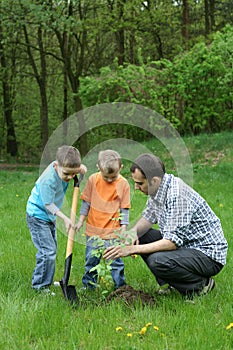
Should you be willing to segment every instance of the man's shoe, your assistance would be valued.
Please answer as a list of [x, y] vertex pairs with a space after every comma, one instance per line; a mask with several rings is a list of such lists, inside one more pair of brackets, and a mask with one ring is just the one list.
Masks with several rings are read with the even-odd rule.
[[162, 286], [156, 291], [157, 296], [158, 295], [169, 295], [174, 289], [173, 287], [167, 284], [166, 284]]
[[213, 290], [215, 286], [215, 282], [214, 279], [210, 278], [209, 279], [206, 285], [202, 290], [202, 291], [199, 292], [199, 296], [205, 295], [212, 291]]

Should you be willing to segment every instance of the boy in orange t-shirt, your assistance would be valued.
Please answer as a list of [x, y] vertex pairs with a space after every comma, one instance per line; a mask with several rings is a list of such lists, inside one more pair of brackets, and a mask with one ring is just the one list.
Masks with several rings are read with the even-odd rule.
[[[99, 264], [100, 259], [92, 255], [92, 251], [96, 249], [96, 242], [93, 236], [97, 236], [104, 240], [106, 247], [113, 244], [113, 240], [117, 238], [115, 232], [119, 232], [125, 231], [129, 222], [130, 194], [130, 187], [128, 182], [120, 173], [122, 166], [121, 158], [118, 152], [111, 150], [100, 151], [98, 157], [98, 164], [99, 172], [95, 173], [90, 176], [86, 185], [81, 195], [82, 203], [80, 211], [80, 217], [77, 226], [78, 231], [82, 227], [86, 218], [86, 255], [85, 272], [82, 279], [84, 288], [92, 289], [96, 288], [97, 280], [98, 277], [96, 271], [89, 271], [94, 267]], [[124, 264], [122, 259], [115, 259], [111, 265], [111, 272], [115, 288], [116, 289], [126, 284], [124, 273]], [[119, 216], [119, 211], [121, 215]]]

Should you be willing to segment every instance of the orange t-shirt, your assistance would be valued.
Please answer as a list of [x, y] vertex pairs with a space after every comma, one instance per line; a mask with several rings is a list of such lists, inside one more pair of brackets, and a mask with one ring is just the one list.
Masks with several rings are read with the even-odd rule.
[[117, 237], [114, 233], [115, 230], [119, 230], [120, 226], [119, 214], [119, 209], [130, 208], [130, 187], [128, 181], [121, 175], [113, 182], [109, 183], [103, 179], [100, 172], [91, 175], [82, 193], [80, 198], [90, 203], [90, 207], [86, 223], [86, 234], [89, 236], [97, 235], [104, 239], [109, 239]]

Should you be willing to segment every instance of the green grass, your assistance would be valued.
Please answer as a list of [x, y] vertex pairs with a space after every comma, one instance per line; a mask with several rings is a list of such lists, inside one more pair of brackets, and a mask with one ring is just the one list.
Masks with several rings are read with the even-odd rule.
[[[1, 233], [0, 256], [0, 349], [7, 350], [21, 349], [26, 350], [46, 349], [113, 350], [147, 349], [192, 350], [233, 350], [233, 328], [226, 331], [226, 326], [233, 321], [233, 301], [232, 297], [233, 281], [232, 277], [233, 265], [233, 251], [232, 214], [233, 210], [232, 183], [233, 162], [232, 133], [222, 133], [220, 134], [184, 138], [193, 163], [194, 177], [194, 186], [208, 202], [221, 220], [225, 234], [229, 244], [229, 249], [226, 266], [216, 278], [216, 287], [211, 294], [195, 300], [195, 304], [186, 304], [178, 294], [157, 298], [156, 305], [143, 307], [139, 302], [130, 308], [119, 302], [105, 303], [97, 296], [82, 297], [79, 307], [72, 308], [64, 299], [60, 288], [56, 289], [56, 297], [46, 297], [35, 293], [31, 288], [31, 276], [35, 261], [35, 252], [25, 220], [25, 209], [27, 198], [38, 175], [38, 170], [0, 170], [0, 221]], [[147, 292], [154, 293], [158, 286], [151, 274], [139, 257], [135, 259], [124, 258], [127, 282], [136, 289], [142, 289]], [[76, 285], [77, 291], [81, 286], [81, 279], [84, 267], [84, 244], [74, 244], [73, 265], [70, 282]], [[59, 280], [63, 276], [66, 241], [62, 226], [59, 224], [58, 239], [59, 244], [55, 279]], [[145, 197], [138, 192], [132, 196], [132, 219], [136, 219], [145, 203]], [[162, 158], [167, 157], [166, 150], [160, 149], [156, 142], [149, 141], [145, 146], [152, 150], [155, 148]], [[64, 209], [68, 211], [73, 186], [70, 186]], [[143, 337], [138, 333], [148, 322], [152, 323]], [[176, 172], [173, 162], [168, 159], [168, 171]], [[152, 326], [159, 326], [159, 331], [154, 330]], [[123, 174], [128, 175], [126, 165]], [[116, 331], [116, 327], [122, 327], [122, 331]], [[132, 337], [126, 335], [132, 333]]]

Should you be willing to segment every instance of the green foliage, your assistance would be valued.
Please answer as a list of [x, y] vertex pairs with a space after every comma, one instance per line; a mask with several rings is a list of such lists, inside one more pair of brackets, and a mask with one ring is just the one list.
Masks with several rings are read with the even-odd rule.
[[131, 65], [119, 66], [116, 63], [112, 68], [108, 66], [101, 69], [99, 76], [85, 77], [80, 80], [81, 84], [80, 91], [80, 95], [85, 107], [101, 103], [118, 102], [126, 102], [138, 104], [149, 107], [155, 110], [161, 110], [161, 106], [156, 94], [156, 82], [153, 77], [154, 69], [149, 69], [143, 64], [140, 66]]
[[[150, 108], [157, 111], [162, 111], [162, 106], [156, 94], [156, 82], [153, 76], [154, 71], [150, 69], [147, 69], [145, 65], [138, 66], [132, 65], [118, 66], [116, 62], [113, 67], [102, 67], [98, 76], [90, 76], [80, 79], [80, 87], [79, 94], [82, 100], [84, 107], [87, 107], [102, 103], [121, 102], [139, 104]], [[119, 128], [115, 127], [117, 131], [115, 136], [117, 136], [140, 140], [145, 140], [148, 136], [147, 132], [130, 125], [131, 120], [128, 117], [125, 121], [125, 125], [121, 125]], [[114, 137], [114, 130], [112, 130], [112, 125], [105, 125], [105, 126], [96, 130], [91, 132], [91, 140], [103, 140], [103, 138], [110, 138]]]
[[[205, 13], [204, 0], [197, 1], [192, 6], [189, 2], [190, 18], [189, 38], [184, 42], [181, 34], [183, 1], [158, 1], [142, 2], [137, 0], [121, 1], [101, 1], [101, 7], [98, 0], [72, 1], [1, 0], [0, 9], [1, 20], [0, 37], [0, 76], [1, 80], [0, 93], [0, 122], [1, 126], [0, 135], [1, 156], [6, 158], [6, 153], [15, 154], [6, 145], [14, 139], [19, 157], [28, 161], [39, 160], [44, 141], [67, 116], [82, 108], [79, 96], [83, 98], [84, 106], [92, 106], [96, 103], [114, 101], [131, 102], [148, 107], [165, 116], [182, 133], [196, 133], [204, 131], [216, 131], [232, 127], [232, 29], [230, 25], [223, 29], [226, 23], [232, 23], [232, 4], [230, 0], [219, 1], [215, 9], [210, 8], [211, 13]], [[88, 135], [90, 147], [106, 138], [118, 136], [136, 139], [140, 141], [151, 137], [143, 131], [129, 126], [113, 125], [93, 131]], [[210, 36], [205, 37], [205, 15], [213, 16], [215, 25]], [[79, 95], [79, 76], [87, 77], [82, 82], [82, 90]], [[64, 75], [66, 70], [68, 81], [65, 88]], [[42, 91], [38, 83], [44, 81], [44, 87]], [[123, 65], [117, 66], [121, 57]], [[222, 31], [214, 34], [216, 28]], [[38, 29], [42, 35], [39, 40]], [[196, 42], [201, 43], [192, 48]], [[48, 104], [46, 109], [45, 97]], [[42, 63], [46, 63], [46, 70]]]
[[172, 84], [176, 98], [176, 102], [178, 115], [177, 116], [181, 122], [179, 131], [183, 133], [194, 132], [192, 133], [207, 132], [213, 132], [230, 128], [233, 120], [232, 109], [232, 93], [233, 71], [233, 43], [232, 38], [233, 32], [233, 28], [228, 25], [223, 33], [217, 33], [209, 46], [202, 43], [195, 45], [189, 52], [184, 55], [177, 57], [174, 61]]
[[100, 259], [100, 262], [89, 271], [94, 272], [96, 272], [97, 276], [97, 285], [99, 289], [100, 287], [100, 292], [102, 296], [106, 296], [108, 294], [112, 291], [114, 287], [111, 274], [111, 260], [107, 261], [106, 260], [102, 258], [103, 253], [105, 249], [105, 241], [99, 237], [94, 235], [93, 240], [94, 249], [92, 252], [92, 256], [96, 257], [96, 258]]
[[[207, 45], [203, 43], [196, 44], [189, 52], [175, 57], [174, 61], [164, 60], [152, 62], [138, 66], [129, 64], [124, 66], [103, 67], [98, 76], [91, 76], [81, 79], [80, 95], [85, 107], [101, 103], [116, 102], [127, 102], [142, 105], [150, 108], [163, 115], [183, 134], [205, 132], [214, 132], [231, 128], [233, 121], [232, 109], [233, 105], [232, 91], [233, 79], [233, 27], [227, 26], [223, 32], [216, 33], [211, 44]], [[136, 135], [140, 141], [145, 136], [143, 132]], [[130, 125], [126, 130], [130, 130]]]
[[[93, 242], [93, 246], [92, 255], [93, 256], [99, 259], [99, 263], [90, 270], [92, 272], [96, 271], [97, 277], [97, 285], [103, 297], [107, 296], [114, 289], [114, 285], [111, 273], [112, 269], [111, 265], [113, 260], [106, 260], [102, 258], [103, 254], [106, 247], [105, 240], [104, 240], [98, 236], [93, 236], [92, 238]], [[117, 238], [109, 241], [107, 246], [114, 246], [120, 244], [123, 248], [127, 244], [132, 244], [133, 240], [133, 237], [135, 237], [135, 231], [128, 231], [118, 232], [117, 230], [113, 230]], [[113, 228], [114, 226], [114, 221], [118, 221], [122, 219], [122, 215], [125, 216], [119, 212], [119, 216], [112, 218], [113, 222]]]

